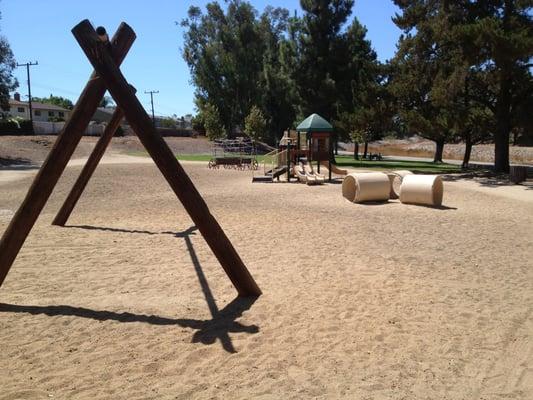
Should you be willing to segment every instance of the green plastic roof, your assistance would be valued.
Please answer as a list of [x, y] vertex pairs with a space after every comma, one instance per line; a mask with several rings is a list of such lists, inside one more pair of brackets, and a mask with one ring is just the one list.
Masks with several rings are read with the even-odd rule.
[[315, 113], [308, 117], [297, 126], [296, 130], [303, 132], [329, 132], [333, 131], [333, 126], [321, 116]]

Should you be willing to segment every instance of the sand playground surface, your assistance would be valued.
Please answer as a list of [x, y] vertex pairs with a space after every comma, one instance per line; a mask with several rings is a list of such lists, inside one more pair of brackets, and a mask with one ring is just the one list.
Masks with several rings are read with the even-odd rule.
[[[69, 166], [21, 251], [0, 291], [0, 399], [495, 399], [533, 399], [533, 190], [522, 187], [492, 187], [475, 181], [446, 180], [443, 208], [423, 207], [398, 203], [363, 205], [350, 203], [341, 196], [341, 185], [251, 184], [251, 173], [232, 170], [209, 170], [205, 163], [183, 163], [188, 173], [263, 291], [258, 299], [239, 299], [218, 262], [150, 159], [110, 158], [100, 165], [65, 228], [49, 225], [81, 169], [81, 162]], [[31, 183], [35, 170], [0, 172], [0, 228], [3, 233]]]

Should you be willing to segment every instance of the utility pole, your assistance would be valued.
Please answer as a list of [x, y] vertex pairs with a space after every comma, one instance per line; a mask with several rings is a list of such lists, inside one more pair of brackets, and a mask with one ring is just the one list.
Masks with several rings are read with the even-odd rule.
[[153, 94], [155, 94], [159, 93], [159, 91], [155, 91], [151, 90], [153, 91], [147, 91], [143, 92], [146, 94], [150, 94], [151, 98], [151, 102], [152, 116], [152, 120], [154, 128], [155, 128], [156, 124], [155, 123], [154, 106], [153, 99]]
[[29, 107], [29, 109], [30, 121], [33, 128], [33, 122], [32, 101], [31, 91], [30, 70], [30, 66], [34, 66], [38, 65], [38, 64], [37, 60], [35, 63], [30, 62], [23, 64], [17, 64], [17, 67], [26, 66], [27, 72], [28, 95]]

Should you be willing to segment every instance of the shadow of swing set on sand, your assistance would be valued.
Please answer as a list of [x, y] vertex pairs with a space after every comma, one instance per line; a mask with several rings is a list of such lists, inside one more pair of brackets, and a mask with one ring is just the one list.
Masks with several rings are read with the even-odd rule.
[[244, 333], [253, 334], [259, 332], [259, 327], [255, 325], [246, 326], [236, 321], [243, 313], [251, 308], [258, 297], [242, 297], [238, 296], [223, 308], [219, 310], [193, 246], [190, 236], [195, 234], [197, 228], [193, 226], [182, 232], [154, 232], [82, 225], [82, 226], [71, 225], [64, 227], [69, 228], [108, 231], [125, 233], [154, 235], [167, 234], [184, 239], [196, 273], [207, 303], [212, 319], [208, 320], [202, 320], [182, 318], [177, 319], [153, 315], [136, 314], [127, 312], [122, 313], [62, 305], [37, 306], [29, 305], [20, 305], [0, 303], [0, 312], [25, 313], [36, 315], [59, 316], [72, 316], [103, 321], [110, 320], [125, 323], [139, 322], [154, 325], [175, 325], [196, 330], [192, 339], [192, 343], [214, 344], [218, 338], [224, 349], [230, 353], [237, 353], [228, 333]]
[[[181, 165], [153, 126], [150, 118], [135, 95], [135, 90], [126, 80], [119, 68], [136, 37], [134, 30], [122, 22], [111, 41], [104, 28], [100, 27], [95, 30], [88, 20], [84, 20], [73, 28], [72, 33], [95, 69], [78, 100], [70, 118], [65, 124], [47, 158], [40, 169], [22, 203], [0, 240], [0, 282], [1, 286], [26, 239], [74, 152], [89, 122], [107, 89], [118, 106], [109, 124], [93, 150], [72, 189], [53, 222], [54, 225], [64, 226], [124, 116], [135, 132], [191, 218], [195, 226], [182, 234], [185, 239], [208, 303], [214, 321], [225, 321], [239, 309], [235, 304], [247, 305], [245, 301], [237, 299], [232, 307], [219, 311], [200, 267], [189, 236], [195, 229], [199, 230], [238, 292], [239, 297], [258, 297], [261, 291], [236, 251]], [[226, 330], [221, 329], [221, 339], [225, 349], [234, 352]], [[80, 309], [57, 306], [65, 311], [79, 310], [79, 316], [108, 314], [112, 313], [95, 311], [87, 313]], [[3, 305], [1, 310], [21, 308], [35, 310], [32, 306]], [[206, 321], [197, 321], [201, 332], [212, 326]], [[42, 313], [51, 309], [44, 307]]]

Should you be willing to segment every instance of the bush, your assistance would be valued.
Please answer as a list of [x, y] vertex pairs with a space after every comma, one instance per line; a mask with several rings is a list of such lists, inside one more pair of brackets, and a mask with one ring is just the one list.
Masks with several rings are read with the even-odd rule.
[[267, 123], [261, 111], [258, 107], [254, 105], [251, 109], [249, 115], [245, 119], [245, 127], [244, 131], [247, 136], [251, 138], [255, 141], [261, 140], [264, 136], [266, 132], [266, 127]]
[[48, 122], [64, 122], [65, 120], [64, 118], [60, 117], [49, 117], [48, 120]]
[[31, 121], [20, 119], [12, 118], [10, 119], [4, 119], [0, 120], [0, 135], [30, 135], [34, 133], [33, 128]]
[[207, 104], [203, 110], [203, 117], [205, 125], [206, 133], [209, 140], [213, 140], [226, 137], [226, 132], [222, 122], [217, 108], [211, 104]]
[[119, 125], [116, 131], [115, 132], [114, 136], [117, 137], [121, 137], [125, 136], [125, 132], [123, 128]]
[[20, 130], [20, 134], [23, 135], [30, 135], [34, 134], [33, 126], [30, 120], [23, 120], [19, 122]]

